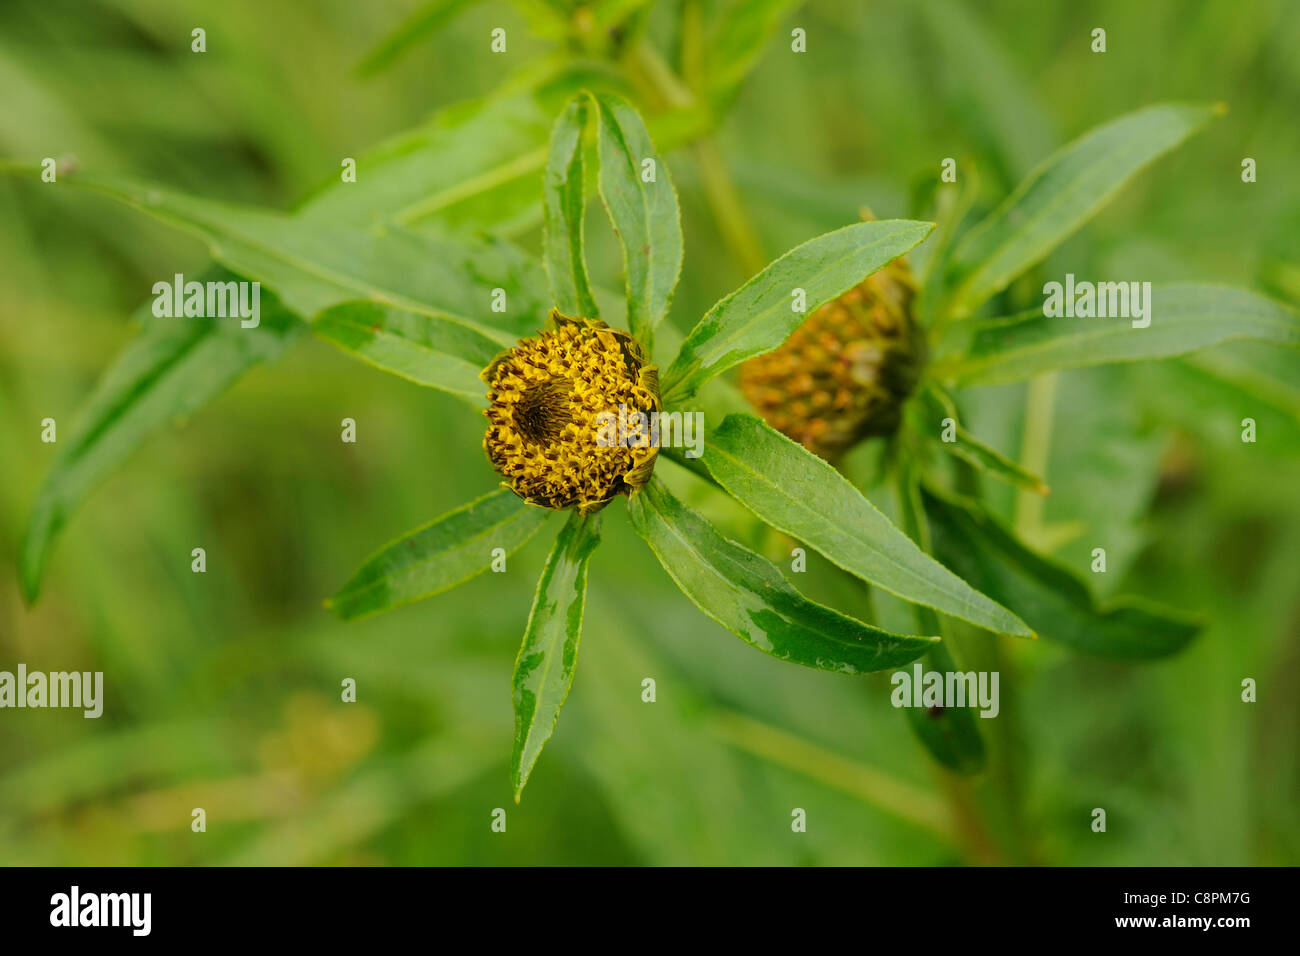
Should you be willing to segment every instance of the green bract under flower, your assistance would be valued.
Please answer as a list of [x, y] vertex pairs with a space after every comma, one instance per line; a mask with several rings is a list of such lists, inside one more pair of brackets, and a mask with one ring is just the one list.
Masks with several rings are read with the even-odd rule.
[[647, 415], [660, 409], [657, 367], [647, 363], [642, 346], [628, 333], [610, 328], [601, 321], [566, 316], [553, 309], [549, 316], [552, 327], [521, 341], [493, 361], [481, 374], [489, 389], [488, 427], [483, 446], [494, 469], [507, 480], [503, 483], [529, 503], [552, 509], [575, 508], [585, 515], [599, 510], [620, 494], [629, 494], [646, 484], [653, 470], [658, 450], [647, 442], [619, 444], [607, 441], [606, 415], [637, 412]]

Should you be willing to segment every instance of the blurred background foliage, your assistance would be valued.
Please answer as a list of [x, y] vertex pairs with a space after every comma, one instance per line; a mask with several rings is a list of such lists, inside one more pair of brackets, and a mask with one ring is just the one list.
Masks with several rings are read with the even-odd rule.
[[[130, 318], [157, 280], [205, 268], [203, 246], [100, 198], [0, 179], [0, 669], [104, 670], [106, 711], [97, 722], [72, 711], [0, 711], [0, 862], [8, 864], [578, 863], [723, 864], [1296, 864], [1300, 854], [1300, 380], [1295, 353], [1235, 347], [1177, 362], [1064, 373], [1047, 381], [964, 393], [975, 431], [1046, 475], [1054, 494], [1040, 507], [988, 489], [1030, 540], [1080, 569], [1105, 545], [1109, 573], [1088, 576], [1099, 595], [1138, 593], [1204, 613], [1208, 627], [1184, 654], [1141, 667], [1082, 658], [1059, 647], [963, 634], [968, 664], [1001, 670], [1002, 716], [988, 723], [993, 765], [973, 782], [940, 774], [888, 701], [888, 674], [858, 680], [789, 666], [748, 649], [691, 607], [613, 509], [593, 565], [581, 666], [564, 719], [519, 808], [509, 800], [510, 672], [549, 536], [540, 534], [508, 567], [445, 595], [349, 626], [320, 606], [379, 545], [495, 485], [480, 449], [482, 422], [453, 399], [382, 374], [310, 338], [132, 456], [88, 498], [56, 550], [40, 604], [23, 606], [13, 565], [30, 506], [58, 447], [39, 442], [41, 418], [54, 417], [65, 436], [102, 370], [137, 331]], [[469, 100], [540, 89], [566, 63], [630, 93], [650, 118], [681, 193], [688, 255], [670, 321], [682, 330], [765, 260], [870, 208], [880, 217], [926, 214], [923, 184], [953, 155], [987, 209], [1055, 147], [1106, 120], [1160, 99], [1225, 101], [1229, 115], [1149, 171], [999, 305], [1031, 303], [1046, 274], [1133, 280], [1224, 279], [1300, 302], [1300, 4], [1201, 0], [758, 2], [530, 2], [15, 0], [0, 7], [0, 154], [23, 162], [73, 154], [83, 168], [135, 172], [204, 196], [292, 209], [336, 179], [342, 156], [363, 156]], [[439, 210], [426, 228], [497, 232], [537, 249], [541, 176], [528, 165], [492, 202]], [[486, 121], [509, 150], [544, 136], [561, 98], [540, 95], [531, 108], [504, 108]], [[674, 482], [736, 537], [758, 540], [758, 525], [685, 479]], [[847, 606], [861, 599], [814, 553], [799, 587]], [[593, 271], [608, 286], [617, 280], [617, 250], [592, 216]], [[363, 162], [351, 207], [362, 223], [374, 189]], [[686, 91], [655, 79], [665, 63], [686, 79]], [[357, 679], [358, 703], [338, 703], [342, 678]], [[1260, 421], [1259, 443], [1242, 444], [1239, 421]], [[489, 54], [489, 32], [507, 29], [508, 53]], [[1240, 182], [1242, 157], [1258, 160], [1258, 183]], [[507, 834], [489, 831], [494, 807], [508, 808]], [[358, 421], [357, 444], [339, 442], [343, 417]], [[1240, 702], [1242, 678], [1258, 681], [1259, 703]], [[1107, 808], [1107, 834], [1090, 831], [1092, 807]], [[1091, 53], [1089, 32], [1107, 28], [1108, 52]], [[207, 574], [190, 573], [193, 547], [207, 549]], [[789, 52], [793, 27], [807, 30], [807, 54]], [[207, 833], [190, 832], [191, 808], [207, 809]], [[207, 53], [189, 52], [193, 27], [207, 29]], [[807, 834], [790, 832], [794, 807], [808, 811]], [[656, 678], [658, 702], [641, 702], [642, 678]]]

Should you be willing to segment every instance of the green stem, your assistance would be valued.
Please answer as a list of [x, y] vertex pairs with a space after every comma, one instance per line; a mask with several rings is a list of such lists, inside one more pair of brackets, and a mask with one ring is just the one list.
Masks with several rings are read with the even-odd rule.
[[[715, 139], [708, 135], [697, 142], [693, 150], [700, 172], [706, 200], [715, 219], [728, 250], [747, 278], [761, 271], [767, 261], [757, 237], [757, 232], [741, 200]], [[698, 98], [651, 46], [643, 42], [632, 49], [629, 66], [640, 86], [668, 107], [685, 110], [700, 106]]]
[[[939, 762], [936, 769], [948, 799], [966, 851], [974, 861], [983, 864], [1005, 862], [982, 814], [970, 774], [983, 768], [986, 758], [982, 736], [969, 710], [945, 710], [938, 714], [908, 709], [907, 716], [914, 730]], [[912, 461], [906, 458], [899, 447], [890, 463], [902, 529], [928, 554], [931, 550], [929, 528], [919, 497], [919, 486]], [[914, 604], [912, 610], [920, 633], [941, 635], [944, 640], [922, 658], [925, 670], [947, 673], [962, 669], [955, 659], [951, 629], [944, 628], [938, 614], [930, 607]]]
[[714, 137], [706, 137], [696, 143], [693, 150], [700, 170], [706, 198], [730, 253], [747, 278], [761, 271], [768, 261], [760, 245], [755, 228], [741, 201]]
[[[1034, 475], [1047, 476], [1058, 379], [1058, 374], [1053, 372], [1031, 379], [1026, 398], [1027, 407], [1021, 446], [1020, 464]], [[1032, 545], [1041, 541], [1045, 500], [1042, 495], [1023, 489], [1016, 494], [1014, 513], [1014, 526], [1018, 535]]]
[[708, 717], [708, 727], [716, 735], [731, 745], [851, 795], [896, 817], [923, 829], [952, 845], [960, 845], [961, 837], [944, 803], [932, 794], [800, 738], [733, 711], [717, 709]]

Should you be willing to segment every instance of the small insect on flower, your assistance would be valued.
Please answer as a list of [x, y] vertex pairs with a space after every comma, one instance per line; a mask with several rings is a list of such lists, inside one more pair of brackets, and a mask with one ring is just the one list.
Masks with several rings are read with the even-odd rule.
[[528, 503], [551, 509], [576, 508], [582, 515], [597, 512], [619, 494], [632, 494], [649, 480], [659, 451], [645, 435], [621, 445], [602, 440], [602, 417], [622, 406], [649, 416], [660, 409], [658, 373], [635, 338], [598, 320], [565, 316], [552, 308], [549, 328], [521, 341], [494, 360], [480, 375], [488, 387], [489, 408], [485, 412], [490, 422], [483, 446], [494, 469], [505, 479], [503, 483]]
[[833, 301], [816, 310], [779, 348], [743, 364], [738, 382], [745, 397], [773, 427], [833, 463], [861, 439], [892, 434], [899, 425], [902, 405], [915, 386], [927, 356], [924, 333], [912, 314], [916, 288], [907, 264], [900, 259], [874, 274]]

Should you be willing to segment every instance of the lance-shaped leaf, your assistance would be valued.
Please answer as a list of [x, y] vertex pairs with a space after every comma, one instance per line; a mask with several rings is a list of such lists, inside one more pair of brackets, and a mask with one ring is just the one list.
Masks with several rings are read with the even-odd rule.
[[[256, 208], [192, 197], [129, 177], [77, 173], [66, 181], [101, 192], [169, 224], [194, 233], [209, 244], [213, 256], [237, 272], [264, 283], [299, 315], [311, 316], [339, 302], [366, 299], [433, 315], [465, 326], [506, 346], [533, 330], [548, 308], [542, 297], [542, 279], [536, 264], [506, 244], [489, 241], [455, 241], [390, 225], [370, 229], [338, 228]], [[506, 292], [507, 310], [494, 314], [491, 307], [496, 289]]]
[[730, 414], [710, 434], [701, 460], [711, 476], [728, 492], [766, 522], [811, 546], [845, 570], [895, 595], [999, 633], [1032, 637], [1032, 630], [1013, 613], [971, 587], [924, 552], [828, 463], [750, 414]]
[[373, 366], [421, 385], [445, 391], [477, 407], [484, 404], [485, 387], [478, 375], [501, 350], [500, 344], [471, 328], [436, 317], [369, 302], [349, 302], [327, 309], [311, 325], [316, 335]]
[[589, 558], [599, 542], [599, 515], [581, 516], [574, 512], [556, 539], [540, 579], [511, 681], [515, 716], [512, 777], [516, 803], [547, 740], [551, 735], [573, 682], [584, 614]]
[[777, 567], [763, 557], [720, 534], [708, 521], [676, 500], [656, 478], [641, 491], [631, 496], [628, 507], [633, 527], [644, 538], [679, 588], [707, 615], [754, 647], [778, 658], [826, 670], [854, 674], [893, 668], [920, 656], [939, 638], [896, 634], [863, 623], [805, 598], [787, 583]]
[[370, 557], [326, 606], [344, 620], [371, 615], [451, 589], [490, 568], [494, 550], [500, 548], [508, 555], [523, 546], [549, 517], [550, 512], [527, 504], [505, 488], [485, 495], [402, 536]]
[[1119, 599], [1099, 606], [1081, 580], [1066, 567], [1029, 550], [1012, 533], [974, 503], [949, 497], [927, 487], [922, 493], [934, 550], [940, 560], [984, 591], [1018, 612], [1044, 639], [1061, 643], [1081, 652], [1104, 657], [1138, 660], [1162, 657], [1179, 651], [1194, 637], [1201, 625], [1192, 617], [1138, 598]]
[[[1300, 348], [1300, 312], [1274, 300], [1249, 290], [1203, 283], [1176, 283], [1151, 285], [1144, 318], [1045, 317], [1041, 309], [1010, 318], [966, 323], [952, 327], [944, 348], [951, 354], [934, 362], [933, 375], [967, 384], [1002, 384], [1024, 380], [1046, 371], [1111, 363], [1173, 357], [1230, 341], [1251, 339]], [[1098, 295], [1117, 302], [1129, 301], [1129, 283], [1116, 283], [1114, 289], [1098, 284]]]
[[599, 190], [623, 250], [625, 264], [628, 326], [634, 335], [645, 340], [665, 315], [680, 272], [683, 256], [683, 242], [677, 196], [667, 167], [656, 152], [645, 124], [634, 108], [624, 100], [608, 94], [594, 94], [598, 109]]
[[[240, 319], [162, 319], [152, 316], [150, 303], [140, 307], [134, 316], [145, 328], [115, 359], [80, 412], [74, 430], [58, 444], [59, 452], [40, 488], [20, 551], [20, 576], [24, 597], [30, 604], [36, 600], [55, 539], [72, 512], [93, 486], [133, 451], [151, 432], [197, 412], [251, 367], [274, 360], [307, 328], [271, 294], [262, 294], [258, 327], [243, 328]], [[240, 281], [242, 277], [214, 268], [200, 276], [205, 281]]]
[[1174, 148], [1224, 110], [1220, 105], [1170, 103], [1146, 107], [1103, 125], [1072, 142], [1041, 164], [988, 218], [974, 228], [957, 247], [948, 268], [950, 295], [948, 311], [952, 317], [962, 318], [1047, 255], [1112, 199], [1127, 181], [1160, 156]]
[[792, 249], [709, 310], [684, 341], [674, 361], [664, 376], [665, 404], [686, 399], [710, 379], [749, 358], [777, 347], [819, 306], [835, 298], [920, 242], [931, 230], [934, 224], [904, 220], [862, 222], [825, 234]]
[[584, 252], [584, 222], [586, 206], [583, 141], [587, 112], [587, 97], [581, 94], [569, 102], [557, 120], [551, 135], [550, 150], [544, 180], [544, 259], [552, 296], [557, 308], [566, 315], [599, 318], [599, 311], [590, 286]]
[[[997, 479], [1040, 495], [1051, 492], [1045, 481], [995, 449], [982, 443], [963, 428], [952, 398], [931, 382], [919, 391], [912, 402], [908, 403], [906, 413], [916, 432], [934, 441], [935, 446]], [[945, 423], [949, 419], [952, 423], [953, 441], [944, 440]]]
[[[438, 111], [429, 121], [357, 156], [356, 182], [341, 183], [337, 170], [319, 191], [310, 196], [298, 215], [329, 226], [365, 226], [391, 220], [407, 226], [432, 226], [442, 233], [470, 236], [482, 234], [515, 235], [541, 222], [542, 178], [554, 118], [567, 99], [580, 89], [597, 89], [620, 84], [616, 73], [601, 64], [568, 62], [560, 68], [526, 69], [506, 80], [501, 89], [482, 99], [456, 103]], [[682, 136], [698, 133], [698, 126], [682, 130]]]

